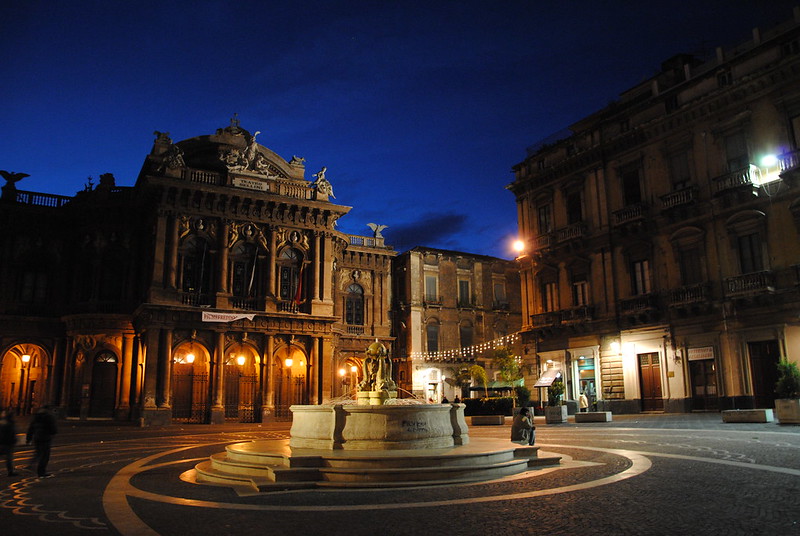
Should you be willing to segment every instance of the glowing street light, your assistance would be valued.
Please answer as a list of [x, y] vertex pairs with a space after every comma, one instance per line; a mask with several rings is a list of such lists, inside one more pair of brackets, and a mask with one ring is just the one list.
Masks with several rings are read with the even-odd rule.
[[524, 252], [525, 248], [525, 243], [523, 240], [519, 239], [515, 240], [513, 244], [513, 248], [517, 253], [521, 254]]

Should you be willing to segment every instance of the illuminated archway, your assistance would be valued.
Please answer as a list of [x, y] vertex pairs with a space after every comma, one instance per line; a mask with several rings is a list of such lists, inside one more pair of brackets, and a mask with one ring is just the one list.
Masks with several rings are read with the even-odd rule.
[[4, 407], [12, 407], [19, 414], [28, 414], [36, 407], [47, 402], [46, 398], [47, 388], [47, 365], [49, 361], [48, 355], [44, 348], [35, 344], [17, 344], [6, 351], [2, 356], [0, 368], [0, 404]]
[[195, 339], [180, 344], [173, 350], [173, 366], [171, 378], [171, 393], [173, 420], [178, 422], [197, 423], [208, 423], [210, 405], [209, 372], [210, 354], [206, 347]]
[[307, 356], [302, 348], [295, 344], [289, 344], [276, 350], [273, 361], [274, 371], [273, 375], [274, 383], [276, 418], [285, 420], [291, 418], [289, 407], [294, 404], [308, 404], [307, 377]]

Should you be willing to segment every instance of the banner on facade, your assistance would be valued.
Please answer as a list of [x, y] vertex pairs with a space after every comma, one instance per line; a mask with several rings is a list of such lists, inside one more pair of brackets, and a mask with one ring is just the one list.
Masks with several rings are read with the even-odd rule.
[[245, 318], [252, 321], [256, 314], [221, 313], [202, 311], [202, 322], [231, 322]]
[[561, 372], [559, 368], [552, 368], [543, 372], [536, 382], [533, 388], [542, 387], [547, 387], [551, 386]]

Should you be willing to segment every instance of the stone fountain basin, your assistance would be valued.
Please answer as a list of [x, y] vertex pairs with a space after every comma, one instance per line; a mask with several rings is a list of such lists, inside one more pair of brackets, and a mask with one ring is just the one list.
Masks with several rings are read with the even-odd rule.
[[467, 425], [464, 416], [465, 404], [370, 405], [339, 404], [321, 405], [294, 405], [290, 408], [293, 413], [290, 447], [295, 448], [333, 450], [394, 450], [444, 448], [467, 444], [469, 440]]

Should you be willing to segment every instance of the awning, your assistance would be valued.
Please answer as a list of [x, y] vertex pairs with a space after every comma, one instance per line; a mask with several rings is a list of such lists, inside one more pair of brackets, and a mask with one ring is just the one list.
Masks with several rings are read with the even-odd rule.
[[559, 368], [552, 368], [547, 370], [539, 377], [534, 386], [534, 388], [541, 387], [548, 387], [554, 382], [556, 378], [561, 372]]

